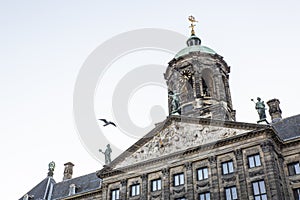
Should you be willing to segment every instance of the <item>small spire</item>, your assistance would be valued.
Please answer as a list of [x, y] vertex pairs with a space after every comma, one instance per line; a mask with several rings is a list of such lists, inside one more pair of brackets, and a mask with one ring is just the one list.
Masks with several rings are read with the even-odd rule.
[[195, 23], [199, 22], [197, 21], [196, 21], [195, 17], [191, 15], [191, 16], [188, 17], [188, 19], [191, 23], [192, 24], [188, 27], [191, 28], [191, 34], [192, 36], [196, 34], [195, 33], [194, 27], [197, 25]]
[[49, 163], [48, 166], [48, 176], [51, 177], [52, 177], [54, 173], [53, 174], [55, 167], [55, 162], [53, 161]]

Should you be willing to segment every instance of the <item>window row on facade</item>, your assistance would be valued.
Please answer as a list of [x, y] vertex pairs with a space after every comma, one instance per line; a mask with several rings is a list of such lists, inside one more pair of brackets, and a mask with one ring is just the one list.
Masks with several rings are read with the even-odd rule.
[[[253, 196], [255, 200], [267, 200], [267, 193], [264, 179], [259, 181], [252, 182]], [[184, 171], [179, 173], [172, 174], [171, 181], [171, 186], [176, 187], [186, 185], [185, 181], [186, 179]], [[208, 166], [204, 166], [196, 169], [195, 175], [196, 175], [195, 179], [198, 181], [209, 179], [210, 174]], [[238, 199], [238, 190], [236, 186], [233, 186], [224, 188], [224, 195], [226, 198], [226, 200], [234, 200]], [[248, 168], [253, 168], [262, 166], [261, 158], [259, 154], [255, 154], [247, 156], [248, 164]], [[235, 172], [233, 160], [229, 160], [221, 163], [221, 170], [223, 175], [231, 174]], [[161, 191], [163, 188], [163, 180], [160, 178], [156, 178], [149, 181], [150, 187], [149, 187], [151, 192]], [[136, 183], [129, 186], [129, 197], [136, 197], [141, 195], [141, 183]], [[295, 175], [300, 174], [300, 167], [299, 162], [294, 162], [287, 165], [288, 167], [288, 171], [289, 175]], [[211, 200], [211, 195], [210, 191], [206, 191], [198, 194], [198, 200]], [[116, 200], [120, 199], [120, 189], [115, 189], [111, 190], [111, 194], [110, 196], [112, 200]], [[295, 199], [300, 200], [300, 189], [294, 189], [293, 191]], [[180, 198], [176, 198], [179, 200], [185, 199], [185, 196]]]

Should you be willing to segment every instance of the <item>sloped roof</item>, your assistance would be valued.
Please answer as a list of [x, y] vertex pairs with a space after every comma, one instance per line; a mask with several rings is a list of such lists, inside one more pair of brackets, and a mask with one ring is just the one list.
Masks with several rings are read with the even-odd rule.
[[278, 136], [284, 141], [290, 140], [295, 138], [300, 137], [300, 115], [296, 115], [296, 116], [289, 117], [281, 120], [275, 123], [271, 124]]
[[69, 195], [69, 188], [71, 184], [75, 184], [77, 189], [76, 190], [76, 194], [88, 192], [96, 189], [100, 188], [101, 184], [101, 179], [99, 179], [96, 175], [96, 173], [91, 173], [89, 174], [71, 179], [60, 182], [55, 184], [53, 188], [52, 197], [51, 199], [55, 200], [56, 199], [60, 199]]
[[[30, 196], [34, 196], [34, 198], [35, 200], [46, 199], [49, 194], [49, 190], [50, 192], [51, 185], [55, 184], [55, 180], [51, 177], [47, 177], [34, 187], [28, 192], [25, 194], [28, 194]], [[23, 200], [24, 195], [18, 200]]]

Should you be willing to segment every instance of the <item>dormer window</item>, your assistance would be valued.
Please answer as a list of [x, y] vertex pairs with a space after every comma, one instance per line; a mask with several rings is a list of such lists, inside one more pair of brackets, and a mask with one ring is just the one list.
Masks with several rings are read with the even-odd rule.
[[69, 196], [76, 194], [76, 185], [75, 184], [71, 184], [69, 187]]

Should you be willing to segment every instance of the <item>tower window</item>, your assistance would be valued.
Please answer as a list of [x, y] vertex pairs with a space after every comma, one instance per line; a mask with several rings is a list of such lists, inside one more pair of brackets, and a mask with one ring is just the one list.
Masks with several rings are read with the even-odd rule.
[[293, 191], [294, 195], [294, 199], [296, 200], [300, 200], [300, 188], [295, 189]]
[[179, 173], [181, 174], [175, 174], [174, 177], [174, 186], [177, 186], [184, 185], [184, 173]]
[[157, 180], [152, 180], [151, 183], [151, 190], [152, 192], [157, 191], [162, 189], [162, 184], [161, 179], [155, 179]]
[[253, 182], [252, 185], [253, 189], [254, 197], [255, 200], [267, 200], [267, 196], [265, 187], [265, 183], [262, 179], [261, 181]]
[[249, 168], [253, 168], [256, 167], [261, 166], [261, 163], [260, 156], [261, 155], [258, 154], [249, 156], [248, 157]]
[[234, 172], [233, 161], [230, 161], [222, 163], [222, 169], [223, 175], [229, 174]]
[[210, 200], [210, 192], [206, 192], [204, 193], [200, 193], [199, 196], [199, 200]]
[[134, 184], [136, 185], [132, 185], [130, 189], [130, 196], [132, 197], [140, 195], [140, 184]]
[[208, 178], [208, 168], [206, 167], [202, 168], [201, 168], [197, 170], [197, 173], [198, 181], [203, 180]]
[[112, 190], [111, 193], [111, 200], [119, 200], [120, 199], [119, 190], [120, 189], [114, 189], [116, 190]]
[[225, 192], [226, 200], [236, 200], [238, 199], [237, 190], [236, 186], [231, 187], [225, 188]]
[[299, 162], [296, 162], [288, 164], [288, 167], [289, 175], [292, 175], [290, 176], [300, 174], [300, 167]]

